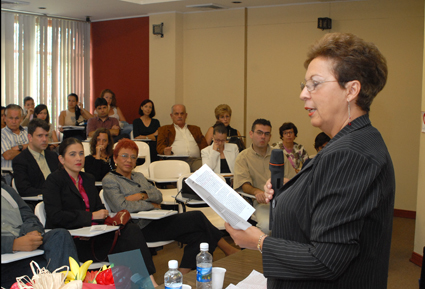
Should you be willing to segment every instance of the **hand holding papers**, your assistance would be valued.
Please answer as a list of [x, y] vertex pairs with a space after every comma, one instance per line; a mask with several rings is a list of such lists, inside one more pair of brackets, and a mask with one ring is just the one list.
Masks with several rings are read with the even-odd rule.
[[246, 220], [252, 215], [255, 209], [248, 203], [228, 185], [205, 164], [188, 178], [185, 181], [211, 208], [235, 229], [245, 230], [251, 226]]

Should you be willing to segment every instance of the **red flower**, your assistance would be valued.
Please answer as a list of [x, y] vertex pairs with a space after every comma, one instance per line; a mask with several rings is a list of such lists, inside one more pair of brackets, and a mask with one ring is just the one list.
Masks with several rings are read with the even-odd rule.
[[102, 271], [97, 275], [96, 280], [97, 284], [105, 285], [109, 285], [114, 284], [114, 281], [111, 268], [108, 269], [103, 271]]
[[95, 280], [96, 274], [99, 272], [97, 271], [87, 271], [86, 276], [83, 282], [86, 283], [92, 283], [96, 284], [96, 278]]

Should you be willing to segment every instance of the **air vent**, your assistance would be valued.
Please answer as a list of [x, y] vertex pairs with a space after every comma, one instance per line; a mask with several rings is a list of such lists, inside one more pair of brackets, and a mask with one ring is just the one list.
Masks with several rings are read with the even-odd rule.
[[211, 3], [207, 3], [209, 4], [204, 4], [188, 5], [185, 7], [190, 8], [207, 9], [223, 9], [226, 7], [217, 4]]

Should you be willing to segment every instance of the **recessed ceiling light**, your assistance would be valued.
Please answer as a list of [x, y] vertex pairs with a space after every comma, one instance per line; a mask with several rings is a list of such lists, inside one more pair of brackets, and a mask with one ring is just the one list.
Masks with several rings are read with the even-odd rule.
[[38, 7], [38, 9], [46, 9], [46, 7]]
[[240, 1], [232, 1], [232, 3], [237, 4], [243, 3]]

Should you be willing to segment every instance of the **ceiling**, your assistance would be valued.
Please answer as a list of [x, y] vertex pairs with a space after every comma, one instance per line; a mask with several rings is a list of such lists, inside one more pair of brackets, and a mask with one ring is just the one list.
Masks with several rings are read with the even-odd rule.
[[[318, 3], [358, 1], [359, 0], [240, 0], [238, 1], [232, 0], [137, 0], [2, 0], [2, 9], [9, 9], [21, 11], [39, 13], [51, 16], [66, 17], [85, 20], [88, 15], [92, 21], [96, 21], [112, 19], [142, 16], [146, 16], [157, 13], [172, 12], [188, 13], [192, 12], [214, 10], [210, 8], [199, 8], [187, 7], [188, 5], [207, 4], [213, 4], [224, 7], [222, 9], [269, 6], [278, 5], [294, 5]], [[140, 4], [148, 2], [155, 2], [148, 4]], [[160, 1], [170, 1], [161, 3]], [[234, 2], [242, 2], [240, 3], [232, 3]], [[5, 3], [12, 2], [8, 4]], [[39, 8], [44, 7], [44, 9]]]

